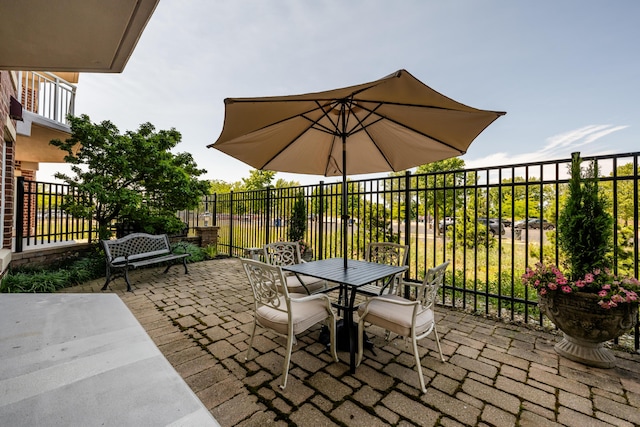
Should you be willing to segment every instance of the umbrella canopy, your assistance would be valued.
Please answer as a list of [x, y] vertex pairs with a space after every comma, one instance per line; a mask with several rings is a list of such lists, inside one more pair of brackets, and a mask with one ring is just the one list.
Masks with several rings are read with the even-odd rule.
[[[390, 75], [369, 83], [321, 92], [298, 95], [254, 98], [225, 98], [225, 119], [222, 132], [216, 142], [208, 146], [217, 149], [258, 169], [296, 173], [343, 177], [343, 214], [346, 214], [346, 174], [359, 174], [402, 170], [464, 154], [471, 143], [488, 125], [505, 113], [478, 109], [457, 102], [428, 87], [405, 70], [400, 70]], [[347, 232], [347, 217], [343, 215], [343, 227], [345, 237]], [[346, 267], [346, 238], [343, 238], [345, 262]]]

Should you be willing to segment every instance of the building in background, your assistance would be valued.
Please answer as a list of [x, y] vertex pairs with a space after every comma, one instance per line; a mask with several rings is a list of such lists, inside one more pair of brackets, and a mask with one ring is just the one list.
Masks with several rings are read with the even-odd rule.
[[3, 21], [0, 30], [0, 219], [3, 228], [0, 234], [0, 276], [11, 263], [15, 224], [19, 219], [15, 217], [15, 189], [17, 176], [34, 179], [41, 162], [63, 163], [63, 152], [48, 144], [51, 139], [67, 139], [71, 134], [66, 118], [67, 114], [80, 114], [74, 110], [76, 90], [80, 73], [92, 72], [107, 73], [121, 73], [124, 68], [157, 5], [160, 0], [119, 0], [115, 2], [99, 0], [69, 0], [62, 2], [47, 0], [26, 0], [16, 1], [0, 0], [0, 15]]

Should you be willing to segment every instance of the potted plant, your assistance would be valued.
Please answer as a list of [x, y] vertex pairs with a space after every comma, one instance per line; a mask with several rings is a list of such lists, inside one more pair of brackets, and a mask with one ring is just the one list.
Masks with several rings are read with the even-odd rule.
[[615, 366], [615, 356], [602, 344], [621, 335], [634, 326], [637, 317], [639, 281], [635, 278], [619, 276], [613, 273], [611, 259], [613, 252], [613, 220], [607, 209], [607, 202], [598, 191], [598, 164], [592, 161], [586, 170], [582, 170], [580, 153], [572, 153], [568, 196], [559, 215], [558, 228], [558, 243], [564, 260], [563, 266], [567, 274], [555, 265], [546, 265], [540, 261], [534, 268], [527, 268], [522, 278], [523, 282], [537, 291], [540, 309], [564, 333], [564, 339], [555, 345], [556, 352], [569, 359], [592, 366], [610, 368]]

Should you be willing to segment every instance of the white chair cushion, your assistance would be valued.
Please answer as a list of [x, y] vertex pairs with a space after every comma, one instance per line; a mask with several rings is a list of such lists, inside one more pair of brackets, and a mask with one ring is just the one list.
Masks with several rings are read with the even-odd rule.
[[[294, 336], [329, 317], [326, 300], [319, 298], [311, 300], [299, 302], [291, 301], [291, 306], [293, 329]], [[288, 317], [286, 312], [277, 310], [267, 306], [260, 306], [256, 312], [256, 318], [259, 324], [265, 327], [284, 335], [288, 335]], [[290, 294], [291, 299], [306, 297], [309, 295], [305, 294]], [[283, 297], [280, 296], [282, 307], [287, 307]]]
[[[382, 296], [373, 298], [368, 301], [368, 310], [365, 321], [376, 325], [401, 336], [410, 337], [411, 333], [412, 318], [414, 305], [400, 305], [387, 302], [390, 300], [409, 302], [408, 300], [396, 295], [384, 295]], [[418, 335], [430, 328], [434, 320], [433, 310], [429, 309], [419, 313], [416, 319], [416, 329], [415, 334]], [[359, 316], [363, 316], [366, 303], [357, 308]]]
[[[325, 284], [325, 280], [315, 278], [308, 276], [300, 275], [301, 279], [306, 286], [310, 293], [313, 293], [324, 288]], [[294, 275], [289, 276], [285, 276], [287, 283], [287, 288], [289, 293], [307, 294], [305, 287], [301, 284], [299, 279]]]

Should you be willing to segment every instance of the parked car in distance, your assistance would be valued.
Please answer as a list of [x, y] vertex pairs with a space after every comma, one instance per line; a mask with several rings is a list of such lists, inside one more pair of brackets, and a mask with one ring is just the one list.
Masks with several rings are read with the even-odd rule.
[[[487, 227], [489, 233], [494, 236], [498, 234], [505, 234], [505, 228], [499, 219], [493, 218], [478, 218], [478, 224], [481, 224]], [[452, 228], [455, 220], [453, 217], [447, 217], [444, 219], [439, 221], [439, 229], [442, 234], [448, 229]], [[469, 227], [469, 225], [466, 226]]]
[[505, 234], [505, 227], [503, 223], [499, 219], [495, 218], [478, 218], [478, 223], [484, 225], [488, 230], [491, 235]]
[[440, 233], [442, 233], [447, 229], [451, 228], [453, 226], [454, 222], [454, 218], [452, 217], [445, 217], [445, 218], [439, 221], [439, 226], [438, 226]]
[[529, 228], [534, 229], [553, 230], [555, 227], [555, 225], [545, 220], [541, 220], [537, 218], [531, 218], [526, 220], [515, 221], [514, 228], [518, 229], [522, 229]]
[[502, 224], [506, 227], [511, 227], [512, 225], [512, 220], [510, 219], [501, 219]]

